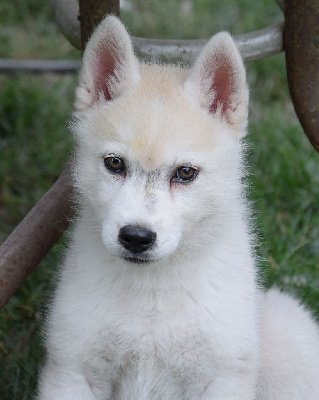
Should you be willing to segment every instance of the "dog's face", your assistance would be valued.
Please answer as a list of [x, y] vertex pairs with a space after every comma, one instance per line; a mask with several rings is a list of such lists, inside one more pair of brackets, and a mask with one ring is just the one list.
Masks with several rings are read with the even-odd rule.
[[191, 70], [172, 66], [140, 65], [134, 55], [129, 37], [122, 24], [115, 17], [107, 17], [93, 34], [85, 52], [77, 96], [74, 129], [78, 146], [75, 174], [76, 182], [86, 209], [91, 211], [92, 221], [101, 233], [103, 242], [108, 252], [130, 262], [139, 263], [156, 261], [170, 257], [190, 257], [193, 250], [200, 251], [204, 242], [222, 231], [225, 219], [230, 218], [240, 193], [240, 138], [245, 134], [248, 95], [243, 64], [234, 43], [228, 34], [219, 34], [210, 41]]

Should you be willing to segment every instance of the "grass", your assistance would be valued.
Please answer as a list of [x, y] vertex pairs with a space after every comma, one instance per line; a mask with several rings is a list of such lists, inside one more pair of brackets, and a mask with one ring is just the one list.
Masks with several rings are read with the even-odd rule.
[[[319, 318], [319, 183], [319, 156], [310, 146], [295, 116], [287, 88], [284, 54], [247, 64], [251, 95], [249, 138], [250, 148], [248, 156], [251, 167], [250, 183], [260, 240], [258, 246], [261, 276], [265, 286], [276, 285], [295, 294], [311, 307], [316, 317]], [[76, 77], [51, 75], [39, 76], [18, 75], [0, 75], [0, 243], [57, 178], [70, 154], [71, 141], [65, 124], [71, 111]], [[0, 400], [32, 399], [43, 354], [41, 343], [41, 328], [45, 305], [48, 300], [65, 240], [61, 239], [0, 313]], [[122, 17], [134, 35], [167, 38], [205, 38], [222, 29], [227, 29], [236, 34], [262, 28], [282, 18], [281, 12], [274, 2], [267, 0], [229, 0], [225, 2], [214, 0], [181, 1], [131, 0], [131, 7], [123, 8]], [[57, 30], [48, 4], [37, 0], [2, 0], [0, 4], [0, 57], [59, 58], [79, 58], [80, 54], [69, 45]]]

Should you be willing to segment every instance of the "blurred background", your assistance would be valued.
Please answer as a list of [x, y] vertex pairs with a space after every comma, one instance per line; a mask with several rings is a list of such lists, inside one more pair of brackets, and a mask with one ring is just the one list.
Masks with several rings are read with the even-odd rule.
[[[249, 197], [252, 203], [257, 241], [256, 249], [261, 282], [266, 288], [275, 285], [296, 295], [312, 309], [317, 319], [319, 312], [319, 156], [311, 147], [296, 118], [287, 88], [284, 53], [267, 59], [247, 63], [248, 79], [251, 91], [250, 118], [247, 155], [249, 170]], [[49, 73], [40, 75], [20, 73], [12, 74], [0, 73], [0, 245], [23, 217], [58, 177], [71, 153], [72, 141], [67, 125], [72, 108], [77, 73], [60, 75]], [[58, 271], [57, 267], [67, 241], [64, 236], [56, 245], [0, 313], [0, 400], [33, 399], [39, 366], [43, 360], [42, 333], [43, 320]], [[218, 31], [225, 30], [238, 34], [260, 29], [281, 20], [284, 16], [274, 0], [129, 0], [121, 1], [121, 18], [134, 36], [185, 39], [208, 38]], [[80, 59], [80, 53], [70, 45], [58, 30], [49, 3], [39, 0], [0, 0], [0, 58], [59, 59]]]

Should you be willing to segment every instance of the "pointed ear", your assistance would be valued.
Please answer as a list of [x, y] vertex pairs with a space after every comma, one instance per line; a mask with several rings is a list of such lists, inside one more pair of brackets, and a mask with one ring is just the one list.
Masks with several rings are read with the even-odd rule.
[[185, 84], [184, 89], [188, 96], [208, 112], [225, 121], [235, 130], [237, 136], [244, 136], [246, 130], [248, 111], [248, 103], [249, 93], [246, 82], [246, 77], [244, 65], [238, 50], [230, 34], [223, 32], [212, 37], [205, 46], [191, 70], [188, 78]]
[[137, 59], [134, 54], [131, 39], [123, 24], [115, 16], [108, 16], [97, 27], [87, 44], [85, 51], [83, 55], [82, 66], [79, 79], [79, 87], [77, 88], [75, 106], [76, 111], [82, 111], [90, 107], [97, 101], [102, 101], [106, 102], [114, 99], [125, 93], [139, 81], [139, 64]]

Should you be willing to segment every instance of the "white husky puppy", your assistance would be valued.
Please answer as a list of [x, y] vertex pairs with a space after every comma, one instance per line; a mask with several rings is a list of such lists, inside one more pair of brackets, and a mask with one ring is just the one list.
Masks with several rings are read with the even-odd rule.
[[74, 179], [79, 198], [80, 209], [48, 320], [47, 344], [48, 356], [41, 377], [38, 397], [42, 400], [256, 400], [319, 400], [319, 339], [316, 326], [307, 312], [296, 302], [276, 291], [263, 294], [257, 290], [255, 264], [243, 188], [242, 137], [246, 134], [248, 97], [244, 65], [230, 34], [220, 33], [210, 40], [191, 69], [172, 66], [140, 64], [134, 54], [129, 35], [116, 17], [107, 17], [95, 31], [85, 50], [79, 86], [76, 93], [74, 129], [77, 147], [74, 163]]

